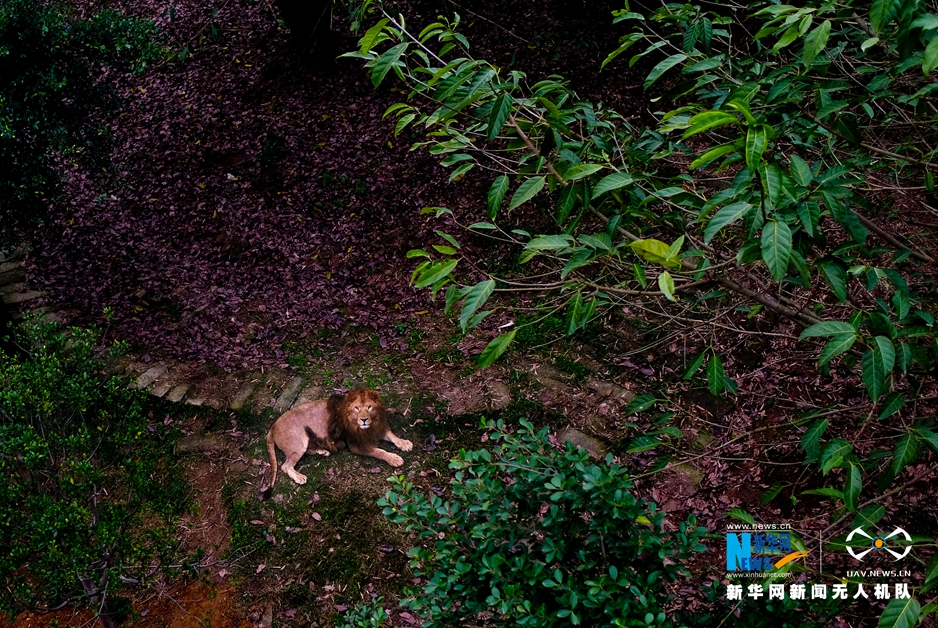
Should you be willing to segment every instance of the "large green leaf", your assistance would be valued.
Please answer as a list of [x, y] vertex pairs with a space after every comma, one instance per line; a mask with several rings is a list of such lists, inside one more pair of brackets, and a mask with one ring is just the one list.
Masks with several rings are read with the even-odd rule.
[[877, 35], [881, 35], [883, 27], [889, 24], [895, 16], [897, 11], [898, 0], [874, 0], [871, 5], [869, 21], [872, 29]]
[[828, 427], [828, 420], [825, 418], [816, 421], [806, 430], [801, 439], [801, 445], [807, 455], [807, 461], [812, 462], [817, 459], [820, 453], [820, 438], [826, 431]]
[[682, 137], [686, 139], [709, 129], [727, 125], [739, 123], [738, 117], [723, 111], [706, 111], [695, 115], [689, 121], [690, 126], [685, 131]]
[[576, 181], [592, 174], [593, 174], [605, 167], [599, 164], [578, 164], [567, 170], [564, 174], [564, 179], [567, 181]]
[[379, 86], [390, 70], [397, 65], [401, 65], [400, 58], [408, 47], [408, 42], [403, 42], [387, 50], [374, 61], [372, 72], [372, 82], [375, 87]]
[[606, 176], [600, 180], [592, 192], [592, 198], [595, 199], [605, 193], [625, 186], [631, 184], [633, 180], [630, 174], [623, 172], [618, 172]]
[[893, 474], [897, 476], [904, 468], [910, 464], [917, 458], [919, 451], [919, 441], [917, 435], [910, 432], [900, 437], [895, 446], [893, 454], [892, 469]]
[[711, 219], [704, 232], [704, 242], [709, 243], [716, 234], [724, 227], [735, 222], [746, 215], [753, 207], [750, 203], [741, 202], [728, 205], [720, 209]]
[[846, 274], [843, 268], [838, 264], [831, 261], [826, 263], [822, 263], [819, 267], [822, 275], [830, 286], [835, 295], [842, 304], [847, 300], [846, 284]]
[[845, 352], [851, 348], [857, 339], [856, 333], [852, 330], [850, 332], [837, 334], [828, 342], [822, 350], [819, 356], [819, 366], [822, 367], [829, 363], [831, 359]]
[[809, 187], [813, 180], [813, 175], [810, 166], [800, 157], [794, 154], [790, 157], [792, 177], [803, 187]]
[[922, 68], [923, 72], [927, 77], [938, 65], [938, 34], [935, 34], [926, 47], [923, 56]]
[[810, 337], [823, 337], [849, 333], [855, 335], [856, 331], [853, 326], [849, 323], [841, 321], [824, 321], [811, 326], [803, 331], [799, 338], [801, 340]]
[[886, 389], [887, 379], [891, 374], [895, 361], [895, 353], [893, 345], [890, 339], [884, 336], [875, 336], [870, 344], [870, 350], [865, 353], [861, 359], [862, 373], [862, 378], [872, 399], [876, 402]]
[[715, 396], [719, 396], [723, 391], [725, 387], [724, 378], [725, 374], [723, 365], [721, 361], [715, 353], [713, 353], [707, 367], [708, 390]]
[[803, 54], [803, 62], [806, 67], [810, 67], [817, 55], [826, 47], [831, 29], [831, 21], [826, 19], [823, 23], [816, 27], [806, 36]]
[[506, 193], [509, 187], [509, 176], [503, 175], [495, 179], [488, 193], [487, 200], [488, 218], [493, 221], [497, 214]]
[[485, 303], [493, 292], [495, 287], [495, 281], [490, 279], [481, 282], [470, 288], [466, 294], [460, 316], [460, 326], [465, 333], [467, 326], [474, 313]]
[[677, 300], [674, 296], [675, 285], [672, 277], [667, 271], [663, 271], [658, 278], [658, 286], [661, 291], [668, 300], [675, 302]]
[[483, 350], [480, 357], [479, 364], [479, 368], [486, 368], [492, 364], [506, 351], [516, 335], [517, 329], [501, 335], [492, 340]]
[[518, 188], [513, 195], [509, 205], [509, 212], [531, 199], [544, 188], [546, 182], [544, 176], [532, 177], [525, 180]]
[[449, 275], [459, 262], [458, 258], [453, 260], [447, 260], [435, 263], [426, 268], [419, 276], [414, 283], [415, 287], [420, 288], [426, 287], [434, 285]]
[[819, 458], [822, 474], [826, 475], [833, 468], [842, 465], [845, 457], [853, 451], [853, 445], [845, 439], [840, 438], [830, 441], [824, 448]]
[[389, 19], [385, 18], [377, 23], [367, 31], [360, 41], [360, 53], [368, 53], [378, 40], [379, 36], [383, 33], [385, 26], [389, 23]]
[[768, 129], [767, 125], [755, 125], [749, 127], [747, 132], [745, 150], [746, 163], [752, 169], [756, 169], [761, 162], [761, 159], [767, 145]]
[[911, 430], [919, 435], [919, 437], [936, 453], [938, 453], [938, 436], [932, 431], [923, 427], [916, 427]]
[[507, 92], [502, 92], [493, 103], [490, 113], [488, 123], [488, 139], [493, 140], [497, 137], [509, 116], [512, 109], [513, 99]]
[[687, 59], [686, 54], [675, 54], [665, 59], [656, 65], [649, 74], [644, 83], [644, 89], [646, 90], [668, 70]]
[[893, 599], [888, 603], [880, 618], [877, 628], [913, 628], [917, 622], [921, 608], [919, 602], [912, 597], [905, 599], [899, 598]]
[[850, 512], [856, 512], [858, 500], [862, 489], [862, 476], [860, 467], [855, 463], [849, 462], [846, 470], [844, 488], [843, 492], [845, 504]]
[[786, 275], [791, 256], [792, 242], [791, 230], [785, 222], [772, 220], [764, 227], [761, 236], [762, 257], [775, 281], [782, 281]]

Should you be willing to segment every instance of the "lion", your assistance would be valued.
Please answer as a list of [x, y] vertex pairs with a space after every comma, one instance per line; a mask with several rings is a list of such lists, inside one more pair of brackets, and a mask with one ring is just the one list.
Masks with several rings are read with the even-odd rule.
[[330, 398], [307, 403], [287, 411], [274, 424], [267, 435], [267, 445], [272, 471], [271, 481], [267, 492], [272, 489], [277, 478], [278, 468], [275, 446], [285, 453], [286, 459], [282, 466], [283, 472], [299, 485], [306, 484], [306, 476], [297, 472], [294, 467], [303, 455], [307, 453], [327, 456], [346, 446], [355, 454], [377, 458], [386, 462], [393, 467], [400, 467], [404, 462], [401, 456], [375, 447], [380, 440], [387, 440], [404, 452], [412, 450], [412, 442], [398, 437], [391, 431], [385, 409], [378, 393], [373, 390], [355, 389], [344, 395], [334, 395]]

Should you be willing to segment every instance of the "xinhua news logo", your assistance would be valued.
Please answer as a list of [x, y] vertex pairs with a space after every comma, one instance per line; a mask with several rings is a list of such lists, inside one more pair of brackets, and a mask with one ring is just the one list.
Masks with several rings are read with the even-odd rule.
[[777, 529], [744, 530], [726, 533], [726, 568], [728, 572], [769, 572], [780, 568], [797, 559], [807, 556], [808, 551], [792, 551], [792, 534], [785, 524], [763, 527], [776, 527]]

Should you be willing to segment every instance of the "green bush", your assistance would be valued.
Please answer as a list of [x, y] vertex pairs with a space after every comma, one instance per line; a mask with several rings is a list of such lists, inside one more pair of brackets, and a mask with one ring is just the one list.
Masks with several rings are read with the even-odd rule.
[[694, 552], [706, 549], [699, 541], [706, 531], [690, 516], [673, 535], [662, 531], [663, 515], [655, 506], [633, 496], [627, 471], [610, 457], [598, 465], [585, 452], [568, 445], [560, 451], [551, 444], [546, 427], [538, 432], [524, 419], [517, 434], [505, 431], [503, 422], [483, 424], [497, 444], [494, 450], [462, 451], [449, 465], [456, 471], [448, 499], [421, 493], [403, 477], [393, 478], [394, 489], [378, 502], [389, 519], [419, 534], [424, 543], [411, 550], [413, 571], [425, 581], [419, 590], [410, 590], [407, 605], [430, 626], [455, 626], [484, 616], [488, 626], [630, 625], [665, 624], [664, 604], [671, 598], [664, 585], [687, 574], [681, 563]]
[[189, 491], [162, 447], [161, 426], [149, 425], [143, 406], [145, 392], [128, 390], [118, 378], [105, 378], [95, 357], [95, 333], [73, 329], [67, 335], [53, 324], [29, 322], [13, 336], [22, 353], [12, 356], [0, 352], [0, 469], [5, 477], [0, 484], [0, 610], [12, 615], [28, 607], [53, 607], [65, 603], [90, 603], [106, 612], [107, 591], [121, 580], [140, 582], [155, 574], [159, 565], [167, 565], [178, 547], [171, 535], [173, 519], [185, 508]]
[[55, 195], [59, 180], [54, 157], [70, 160], [89, 156], [99, 165], [106, 154], [102, 149], [95, 153], [93, 143], [101, 139], [103, 114], [117, 105], [110, 83], [100, 80], [100, 67], [107, 65], [123, 70], [138, 71], [158, 57], [160, 50], [152, 41], [154, 30], [152, 23], [128, 18], [109, 8], [87, 19], [78, 18], [64, 5], [26, 0], [0, 0], [0, 174], [0, 240], [15, 238], [17, 231], [34, 225], [45, 217], [49, 199]]

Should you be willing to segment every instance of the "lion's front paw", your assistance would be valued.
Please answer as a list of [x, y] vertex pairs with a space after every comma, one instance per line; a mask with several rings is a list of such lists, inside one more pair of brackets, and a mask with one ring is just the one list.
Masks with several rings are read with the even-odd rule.
[[388, 453], [387, 460], [388, 464], [389, 464], [393, 467], [398, 467], [403, 465], [404, 461], [402, 457], [398, 455], [392, 453]]
[[311, 453], [315, 455], [329, 456], [330, 454], [331, 453], [327, 450], [323, 449], [316, 449], [318, 450], [313, 450]]
[[297, 484], [302, 485], [307, 482], [307, 476], [295, 472], [292, 477], [292, 478]]
[[401, 439], [397, 444], [398, 448], [406, 452], [411, 451], [413, 447], [413, 443], [410, 441]]

